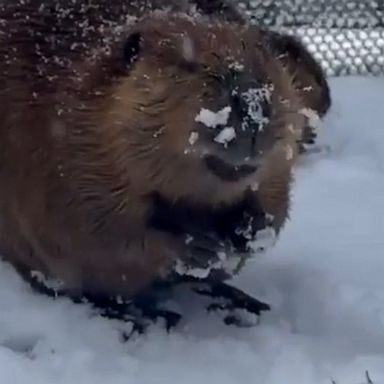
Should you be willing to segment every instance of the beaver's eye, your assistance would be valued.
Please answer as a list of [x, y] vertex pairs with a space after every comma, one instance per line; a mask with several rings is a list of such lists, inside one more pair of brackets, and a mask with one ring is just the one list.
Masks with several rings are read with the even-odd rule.
[[142, 41], [143, 41], [142, 37], [140, 33], [132, 33], [126, 40], [123, 47], [123, 58], [126, 64], [130, 65], [134, 63], [138, 58], [140, 54]]
[[225, 76], [223, 74], [216, 72], [209, 72], [208, 74], [210, 78], [211, 79], [217, 82], [222, 83], [225, 81]]

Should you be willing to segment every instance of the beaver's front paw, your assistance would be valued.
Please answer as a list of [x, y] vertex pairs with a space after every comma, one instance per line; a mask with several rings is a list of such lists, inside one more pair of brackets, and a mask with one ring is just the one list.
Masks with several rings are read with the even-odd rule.
[[235, 244], [236, 240], [241, 246], [242, 250], [250, 256], [256, 253], [263, 252], [275, 244], [277, 236], [274, 220], [274, 216], [262, 209], [258, 200], [257, 193], [250, 191], [249, 192], [246, 197], [246, 205], [243, 214], [243, 219], [237, 226], [235, 230], [236, 238], [232, 240]]
[[173, 271], [179, 276], [190, 277], [198, 279], [208, 279], [216, 281], [226, 280], [235, 274], [239, 266], [242, 262], [243, 255], [235, 252], [232, 243], [227, 239], [221, 239], [212, 233], [196, 233], [195, 231], [194, 235], [187, 234], [185, 239], [186, 249], [185, 255], [177, 260]]
[[256, 324], [262, 312], [270, 310], [270, 305], [258, 300], [238, 289], [232, 286], [222, 282], [211, 284], [207, 282], [202, 282], [193, 289], [197, 294], [212, 298], [212, 302], [207, 307], [207, 311], [215, 311], [224, 314], [224, 323], [228, 325], [235, 325], [241, 327], [252, 326]]

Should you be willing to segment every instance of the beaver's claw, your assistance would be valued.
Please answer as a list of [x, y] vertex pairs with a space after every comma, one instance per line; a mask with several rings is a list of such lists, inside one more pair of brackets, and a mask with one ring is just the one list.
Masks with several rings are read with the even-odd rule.
[[218, 282], [213, 284], [204, 283], [199, 286], [194, 287], [193, 291], [200, 295], [201, 295], [213, 298], [215, 301], [207, 306], [207, 311], [223, 311], [228, 312], [223, 321], [228, 325], [244, 326], [251, 325], [249, 321], [242, 316], [240, 312], [244, 312], [250, 315], [254, 315], [258, 318], [262, 312], [271, 310], [269, 305], [254, 298], [235, 287], [222, 282]]

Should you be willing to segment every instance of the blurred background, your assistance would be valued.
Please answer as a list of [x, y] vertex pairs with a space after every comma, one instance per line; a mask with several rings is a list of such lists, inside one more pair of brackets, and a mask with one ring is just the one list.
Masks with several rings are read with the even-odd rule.
[[247, 0], [237, 1], [240, 8], [250, 17], [253, 22], [261, 23], [278, 30], [284, 30], [288, 33], [298, 35], [320, 62], [329, 76], [364, 75], [384, 75], [384, 0]]

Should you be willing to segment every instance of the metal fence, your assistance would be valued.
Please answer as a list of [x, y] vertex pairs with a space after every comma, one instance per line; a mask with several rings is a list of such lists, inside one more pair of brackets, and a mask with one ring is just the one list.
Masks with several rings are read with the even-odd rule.
[[355, 75], [384, 75], [384, 0], [248, 0], [238, 2], [243, 11], [251, 18], [252, 22], [264, 24], [274, 29], [283, 30], [291, 34], [298, 35], [314, 55], [322, 64], [328, 75], [332, 76]]

